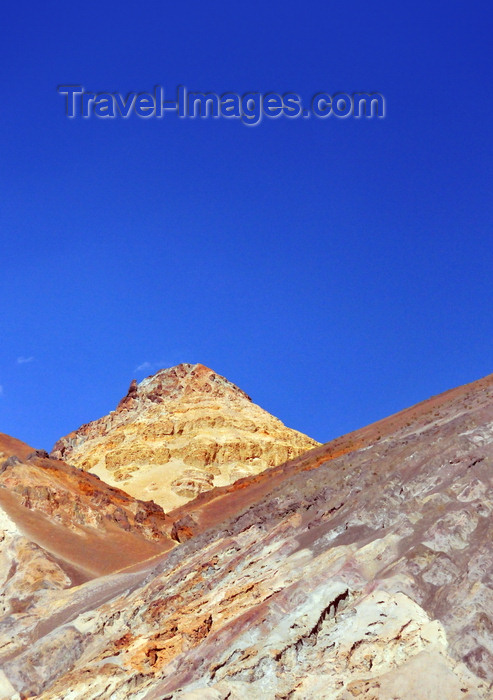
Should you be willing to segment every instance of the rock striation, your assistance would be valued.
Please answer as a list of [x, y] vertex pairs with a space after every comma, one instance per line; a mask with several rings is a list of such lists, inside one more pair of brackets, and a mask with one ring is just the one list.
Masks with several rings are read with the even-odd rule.
[[54, 447], [52, 455], [99, 476], [109, 484], [117, 485], [138, 498], [151, 498], [167, 511], [183, 504], [215, 486], [224, 486], [241, 478], [280, 464], [320, 444], [305, 435], [284, 426], [282, 422], [254, 404], [244, 392], [226, 379], [202, 365], [181, 364], [148, 377], [138, 384], [133, 380], [127, 394], [109, 415], [85, 425], [58, 441]]
[[24, 642], [10, 648], [0, 644], [0, 697], [52, 700], [235, 700], [318, 700], [489, 700], [493, 692], [493, 375], [472, 384], [453, 390], [263, 472], [206, 492], [169, 514], [162, 531], [174, 535], [175, 547], [125, 569], [70, 586], [59, 572], [52, 573], [53, 593], [42, 620], [33, 630], [14, 606], [0, 620], [2, 635], [11, 630]]
[[[119, 570], [130, 570], [133, 565], [162, 553], [177, 544], [167, 533], [172, 524], [157, 504], [141, 502], [101, 482], [97, 477], [48, 457], [47, 453], [35, 449], [0, 433], [0, 621], [0, 654], [4, 660], [21, 652], [46, 631], [45, 621], [48, 614], [53, 615], [67, 601], [72, 601], [79, 586], [88, 581]], [[11, 697], [1, 689], [6, 683], [0, 672], [0, 698]]]
[[117, 489], [106, 484], [97, 477], [48, 456], [46, 452], [29, 450], [18, 450], [24, 457], [12, 454], [0, 463], [0, 516], [4, 535], [0, 547], [4, 561], [3, 570], [7, 570], [6, 560], [12, 561], [12, 574], [19, 574], [19, 562], [23, 559], [18, 546], [20, 537], [29, 551], [43, 552], [50, 561], [57, 561], [73, 583], [87, 580], [128, 566], [175, 546], [175, 542], [168, 535], [173, 523], [158, 505], [152, 502], [142, 502]]

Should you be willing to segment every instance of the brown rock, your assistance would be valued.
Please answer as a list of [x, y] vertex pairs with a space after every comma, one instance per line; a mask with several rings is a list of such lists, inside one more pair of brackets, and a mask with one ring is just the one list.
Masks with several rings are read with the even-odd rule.
[[176, 541], [181, 543], [186, 541], [199, 532], [197, 524], [189, 514], [177, 521], [173, 522], [171, 533], [171, 537]]

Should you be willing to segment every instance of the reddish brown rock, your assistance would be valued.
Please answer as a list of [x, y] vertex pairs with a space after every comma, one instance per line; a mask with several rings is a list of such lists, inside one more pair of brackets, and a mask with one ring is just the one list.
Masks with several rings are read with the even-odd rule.
[[17, 439], [0, 432], [0, 464], [10, 457], [14, 456], [20, 459], [24, 459], [34, 451], [30, 446]]
[[170, 535], [174, 540], [181, 543], [186, 541], [200, 532], [196, 522], [191, 516], [187, 514], [178, 520], [174, 521], [173, 524]]
[[152, 502], [141, 502], [118, 489], [109, 486], [94, 476], [62, 462], [31, 452], [24, 461], [11, 457], [0, 464], [0, 506], [26, 537], [36, 544], [80, 571], [81, 576], [87, 578], [117, 570], [161, 552], [173, 544], [165, 532], [170, 530], [173, 521], [166, 516], [161, 508]]

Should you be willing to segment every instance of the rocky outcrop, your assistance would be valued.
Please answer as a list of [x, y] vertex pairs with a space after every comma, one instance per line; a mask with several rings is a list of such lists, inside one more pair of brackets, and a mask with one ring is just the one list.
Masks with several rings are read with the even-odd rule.
[[174, 545], [168, 534], [173, 523], [156, 503], [139, 501], [120, 490], [107, 485], [95, 476], [32, 450], [24, 460], [12, 455], [0, 464], [0, 511], [9, 523], [13, 522], [21, 534], [78, 573], [76, 578], [82, 580], [120, 569], [161, 552]]
[[243, 477], [257, 473], [297, 456], [319, 444], [301, 433], [290, 429], [258, 406], [241, 389], [203, 365], [183, 364], [161, 371], [137, 384], [133, 379], [127, 394], [109, 415], [86, 425], [58, 441], [51, 454], [99, 476], [108, 483], [119, 486], [135, 497], [152, 499], [167, 511], [183, 504], [215, 486], [227, 485]]
[[450, 392], [308, 453], [288, 463], [222, 488], [206, 492], [187, 505], [169, 514], [176, 548], [126, 570], [63, 591], [29, 645], [0, 657], [3, 673], [0, 682], [13, 693], [50, 700], [104, 699], [169, 700], [247, 699], [408, 700], [488, 700], [493, 692], [493, 382], [493, 376]]
[[[4, 458], [0, 465], [0, 654], [4, 660], [21, 653], [46, 632], [45, 619], [71, 601], [80, 585], [103, 574], [127, 569], [174, 546], [175, 542], [165, 532], [171, 528], [171, 523], [160, 507], [152, 503], [142, 503], [103, 483], [96, 477], [48, 457], [43, 451], [35, 451], [23, 443], [1, 435], [0, 444]], [[7, 679], [0, 672], [0, 698], [10, 697]]]

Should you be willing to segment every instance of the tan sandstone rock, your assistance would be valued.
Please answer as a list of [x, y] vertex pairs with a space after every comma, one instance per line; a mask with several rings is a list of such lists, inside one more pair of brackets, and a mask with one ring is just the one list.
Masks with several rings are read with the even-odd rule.
[[238, 479], [280, 464], [320, 444], [305, 435], [284, 426], [282, 422], [254, 404], [244, 392], [224, 378], [202, 365], [181, 364], [161, 371], [137, 384], [135, 380], [115, 411], [104, 417], [86, 425], [58, 441], [51, 455], [98, 475], [109, 484], [116, 485], [138, 498], [152, 499], [167, 511], [182, 505], [199, 494], [216, 486], [224, 486]]

